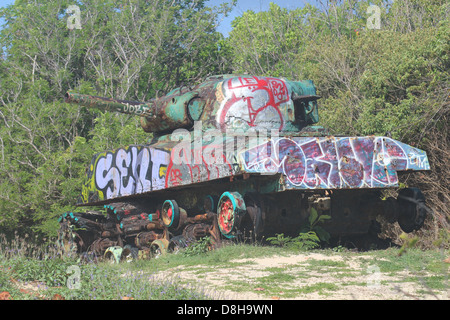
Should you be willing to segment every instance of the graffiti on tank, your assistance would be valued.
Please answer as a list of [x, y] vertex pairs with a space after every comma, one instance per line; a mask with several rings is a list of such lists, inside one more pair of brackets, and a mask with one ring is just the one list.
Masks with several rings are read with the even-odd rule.
[[397, 171], [410, 170], [429, 170], [428, 160], [425, 152], [389, 138], [372, 137], [277, 137], [248, 140], [248, 144], [231, 137], [208, 144], [189, 143], [188, 151], [181, 154], [185, 157], [181, 162], [174, 161], [177, 148], [172, 148], [170, 152], [146, 146], [131, 146], [95, 155], [88, 171], [88, 178], [83, 187], [81, 198], [82, 203], [104, 200], [201, 182], [210, 181], [244, 173], [276, 174], [281, 173], [284, 177], [284, 187], [302, 189], [367, 188], [377, 188], [398, 186]]
[[90, 178], [94, 181], [96, 190], [101, 192], [104, 199], [108, 199], [162, 189], [164, 188], [165, 176], [166, 170], [169, 163], [170, 154], [168, 152], [143, 146], [130, 146], [128, 147], [102, 153], [97, 156], [91, 168]]
[[223, 83], [222, 89], [225, 98], [222, 102], [217, 114], [217, 121], [219, 126], [222, 130], [229, 129], [245, 129], [255, 127], [269, 129], [277, 128], [281, 131], [286, 120], [283, 115], [284, 111], [291, 102], [286, 84], [282, 79], [251, 76], [247, 77], [242, 76], [229, 79]]
[[348, 137], [342, 138], [332, 137], [310, 138], [281, 138], [275, 141], [271, 140], [243, 152], [239, 155], [246, 171], [264, 173], [283, 173], [287, 180], [287, 184], [297, 188], [365, 188], [397, 186], [398, 182], [397, 172], [410, 169], [417, 170], [429, 170], [429, 165], [425, 152], [389, 138], [381, 137]]
[[[230, 177], [233, 173], [233, 167], [226, 158], [224, 152], [214, 152], [218, 150], [222, 150], [222, 146], [218, 147], [213, 145], [209, 145], [198, 148], [192, 148], [190, 160], [186, 154], [180, 164], [172, 160], [176, 158], [173, 153], [167, 169], [165, 184], [165, 188], [189, 184], [199, 182], [212, 180], [224, 177]], [[201, 159], [198, 163], [191, 159]], [[171, 153], [175, 152], [174, 148]]]

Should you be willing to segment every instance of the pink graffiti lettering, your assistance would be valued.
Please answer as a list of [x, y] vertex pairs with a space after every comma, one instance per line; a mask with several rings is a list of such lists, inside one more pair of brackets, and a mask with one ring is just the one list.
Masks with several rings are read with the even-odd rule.
[[[420, 160], [414, 160], [424, 156], [415, 153], [414, 149], [403, 144], [403, 148], [394, 139], [379, 137], [360, 137], [346, 138], [324, 137], [320, 138], [281, 138], [275, 142], [270, 141], [249, 149], [242, 153], [241, 158], [247, 171], [254, 172], [274, 172], [282, 173], [290, 184], [297, 187], [310, 188], [354, 188], [394, 186], [398, 184], [397, 170], [405, 170], [411, 167], [419, 167], [417, 163], [421, 164]], [[413, 160], [408, 163], [408, 157], [404, 148], [410, 148]], [[425, 163], [422, 167], [426, 168], [429, 164]]]

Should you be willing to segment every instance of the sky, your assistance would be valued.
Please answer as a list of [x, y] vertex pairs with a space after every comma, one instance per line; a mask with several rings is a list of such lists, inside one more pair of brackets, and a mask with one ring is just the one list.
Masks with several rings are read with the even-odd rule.
[[[289, 9], [293, 9], [303, 7], [307, 1], [303, 0], [238, 0], [236, 5], [233, 10], [228, 17], [224, 18], [218, 28], [218, 31], [223, 33], [226, 37], [231, 30], [231, 23], [236, 16], [241, 16], [244, 12], [248, 10], [252, 10], [255, 12], [263, 11], [267, 11], [271, 2], [275, 3], [283, 8]], [[231, 2], [231, 0], [210, 0], [205, 3], [209, 6], [215, 6], [225, 2]]]
[[[275, 3], [281, 7], [288, 9], [293, 9], [301, 7], [305, 4], [306, 0], [238, 0], [236, 5], [233, 10], [228, 17], [224, 18], [220, 24], [217, 30], [223, 33], [226, 38], [231, 30], [231, 23], [236, 16], [240, 16], [244, 12], [248, 10], [252, 10], [256, 12], [263, 11], [268, 11], [270, 2]], [[206, 5], [211, 6], [216, 6], [222, 3], [226, 2], [230, 2], [232, 0], [210, 0], [206, 2]], [[0, 0], [0, 7], [4, 7], [14, 3], [14, 0]], [[3, 23], [0, 19], [0, 25]]]

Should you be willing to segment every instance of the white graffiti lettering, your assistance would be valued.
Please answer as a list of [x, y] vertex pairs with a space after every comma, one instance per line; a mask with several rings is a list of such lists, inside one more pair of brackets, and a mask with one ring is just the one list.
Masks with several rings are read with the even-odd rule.
[[115, 151], [100, 155], [96, 163], [95, 172], [95, 182], [97, 189], [101, 190], [107, 199], [147, 192], [164, 188], [166, 169], [169, 163], [170, 158], [170, 154], [162, 150], [140, 146], [131, 146], [127, 148], [122, 148]]

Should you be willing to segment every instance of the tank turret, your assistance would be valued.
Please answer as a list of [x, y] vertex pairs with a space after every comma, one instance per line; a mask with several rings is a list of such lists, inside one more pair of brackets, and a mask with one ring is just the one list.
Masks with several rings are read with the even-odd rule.
[[317, 123], [319, 119], [318, 113], [316, 89], [312, 81], [291, 81], [279, 78], [248, 76], [222, 75], [207, 78], [204, 82], [193, 87], [181, 87], [173, 90], [163, 97], [152, 99], [147, 102], [120, 100], [68, 92], [65, 97], [66, 102], [73, 103], [110, 112], [117, 112], [141, 116], [141, 125], [144, 131], [155, 133], [159, 135], [181, 128], [192, 129], [195, 121], [201, 121], [203, 130], [210, 129], [219, 129], [223, 132], [236, 129], [243, 131], [263, 129], [276, 129], [282, 132], [297, 132], [309, 125]]

